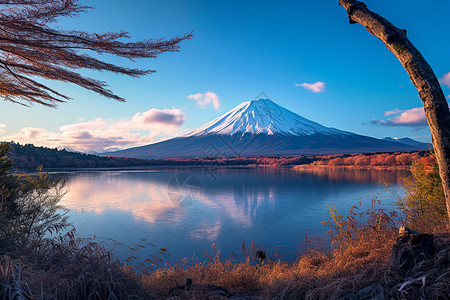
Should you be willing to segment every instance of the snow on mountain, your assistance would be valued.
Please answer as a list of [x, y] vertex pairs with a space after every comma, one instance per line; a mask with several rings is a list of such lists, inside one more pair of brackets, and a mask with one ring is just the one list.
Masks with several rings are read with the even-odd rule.
[[199, 128], [183, 136], [188, 137], [215, 134], [229, 135], [238, 134], [242, 135], [247, 134], [287, 135], [302, 136], [306, 136], [314, 134], [337, 135], [347, 135], [351, 133], [331, 128], [326, 127], [309, 120], [280, 106], [268, 99], [259, 99], [241, 103], [241, 104], [228, 112]]

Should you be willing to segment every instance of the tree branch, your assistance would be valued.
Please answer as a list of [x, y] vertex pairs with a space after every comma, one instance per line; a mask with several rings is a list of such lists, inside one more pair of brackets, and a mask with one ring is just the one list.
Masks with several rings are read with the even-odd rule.
[[0, 94], [6, 100], [14, 102], [27, 101], [52, 106], [59, 102], [64, 102], [70, 98], [22, 75], [36, 76], [76, 84], [106, 97], [121, 101], [125, 100], [109, 90], [105, 82], [85, 77], [72, 70], [79, 69], [89, 69], [116, 73], [133, 77], [137, 77], [153, 73], [156, 70], [147, 70], [120, 66], [100, 60], [80, 51], [87, 50], [100, 54], [104, 53], [126, 58], [132, 60], [142, 58], [155, 58], [162, 53], [179, 51], [181, 41], [192, 38], [192, 33], [170, 39], [151, 39], [126, 43], [119, 40], [130, 36], [125, 32], [90, 33], [82, 31], [67, 31], [47, 26], [59, 16], [70, 17], [85, 11], [91, 7], [79, 5], [78, 0], [0, 0], [0, 63]]
[[420, 52], [415, 47], [407, 37], [406, 30], [400, 29], [396, 27], [386, 19], [368, 9], [366, 5], [362, 2], [353, 0], [339, 0], [339, 4], [347, 10], [348, 17], [351, 24], [358, 23], [366, 27], [367, 30], [381, 40], [392, 53], [396, 56], [407, 72], [412, 82], [416, 88], [423, 103], [428, 124], [429, 124], [437, 161], [439, 165], [439, 172], [443, 185], [446, 199], [447, 211], [450, 217], [450, 115], [447, 101], [437, 78], [432, 69]]

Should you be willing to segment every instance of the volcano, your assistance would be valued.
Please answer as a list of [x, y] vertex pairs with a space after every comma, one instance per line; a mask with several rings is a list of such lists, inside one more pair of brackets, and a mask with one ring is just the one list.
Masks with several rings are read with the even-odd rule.
[[230, 111], [199, 128], [184, 135], [153, 144], [112, 152], [105, 153], [104, 155], [146, 159], [155, 158], [194, 158], [217, 157], [268, 156], [281, 156], [310, 154], [337, 154], [371, 152], [409, 151], [418, 150], [418, 147], [393, 141], [378, 139], [328, 127], [322, 125], [307, 119], [267, 99], [259, 99], [242, 103]]

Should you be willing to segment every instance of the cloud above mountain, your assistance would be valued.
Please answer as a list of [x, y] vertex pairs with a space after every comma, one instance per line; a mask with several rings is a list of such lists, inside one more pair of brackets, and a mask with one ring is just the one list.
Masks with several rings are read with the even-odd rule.
[[325, 85], [327, 84], [321, 81], [317, 81], [314, 83], [300, 83], [302, 84], [296, 83], [295, 86], [302, 87], [306, 89], [315, 93], [321, 93], [325, 91]]
[[[383, 114], [386, 116], [394, 116], [385, 120], [379, 120], [373, 119], [370, 123], [375, 125], [390, 126], [403, 126], [419, 128], [428, 126], [425, 114], [424, 107], [418, 107], [410, 109], [402, 110], [396, 108], [390, 111], [387, 111]], [[450, 108], [450, 105], [447, 101], [447, 103]]]
[[424, 127], [428, 125], [426, 119], [423, 107], [417, 107], [412, 109], [402, 110], [396, 109], [389, 111], [384, 112], [385, 116], [394, 116], [385, 120], [380, 120], [372, 119], [371, 124], [386, 126], [401, 126], [420, 127]]
[[445, 74], [443, 74], [443, 75], [439, 80], [439, 82], [443, 85], [447, 85], [445, 86], [450, 87], [450, 72], [449, 72]]
[[[179, 127], [185, 123], [186, 115], [179, 109], [173, 108], [171, 109], [151, 109], [147, 111], [134, 114], [131, 118], [124, 118], [119, 120], [107, 119], [100, 117], [93, 120], [85, 121], [64, 125], [60, 127], [58, 132], [52, 132], [42, 128], [28, 127], [22, 128], [19, 132], [6, 136], [1, 137], [2, 140], [12, 140], [22, 143], [30, 143], [50, 147], [65, 147], [82, 152], [91, 151], [102, 152], [110, 150], [114, 150], [147, 144], [151, 143], [183, 133]], [[2, 129], [0, 125], [0, 134]]]
[[135, 123], [139, 123], [143, 125], [160, 124], [162, 125], [178, 127], [184, 124], [186, 117], [182, 111], [178, 109], [164, 109], [160, 110], [156, 109], [151, 109], [147, 111], [142, 113], [137, 113], [131, 118]]
[[205, 109], [210, 105], [212, 105], [216, 111], [219, 111], [220, 105], [220, 100], [218, 96], [214, 92], [208, 91], [204, 93], [199, 93], [191, 95], [188, 96], [189, 99], [193, 99], [196, 103], [201, 109]]

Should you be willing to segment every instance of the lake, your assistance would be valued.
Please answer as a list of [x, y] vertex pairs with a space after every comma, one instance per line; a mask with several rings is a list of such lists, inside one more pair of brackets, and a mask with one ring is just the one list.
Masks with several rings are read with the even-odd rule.
[[[336, 205], [340, 213], [347, 214], [351, 207], [361, 201], [363, 209], [367, 208], [373, 199], [378, 199], [382, 208], [395, 208], [396, 194], [403, 195], [402, 179], [410, 174], [405, 170], [364, 170], [318, 169], [303, 171], [295, 171], [290, 168], [274, 167], [270, 168], [252, 167], [219, 168], [214, 171], [191, 167], [187, 168], [151, 168], [132, 170], [75, 171], [63, 173], [69, 189], [61, 204], [70, 209], [70, 219], [80, 237], [99, 237], [101, 241], [110, 239], [133, 248], [145, 241], [153, 243], [158, 248], [167, 248], [172, 263], [181, 258], [197, 256], [202, 260], [214, 244], [224, 256], [230, 256], [231, 251], [236, 254], [240, 253], [243, 240], [249, 246], [253, 241], [258, 248], [270, 250], [271, 255], [283, 259], [292, 260], [298, 252], [305, 250], [305, 233], [315, 246], [329, 245], [326, 233], [329, 229], [320, 222], [330, 218], [328, 205]], [[132, 251], [122, 245], [113, 251], [124, 260]], [[138, 250], [138, 256], [143, 257], [154, 252], [154, 247]]]

